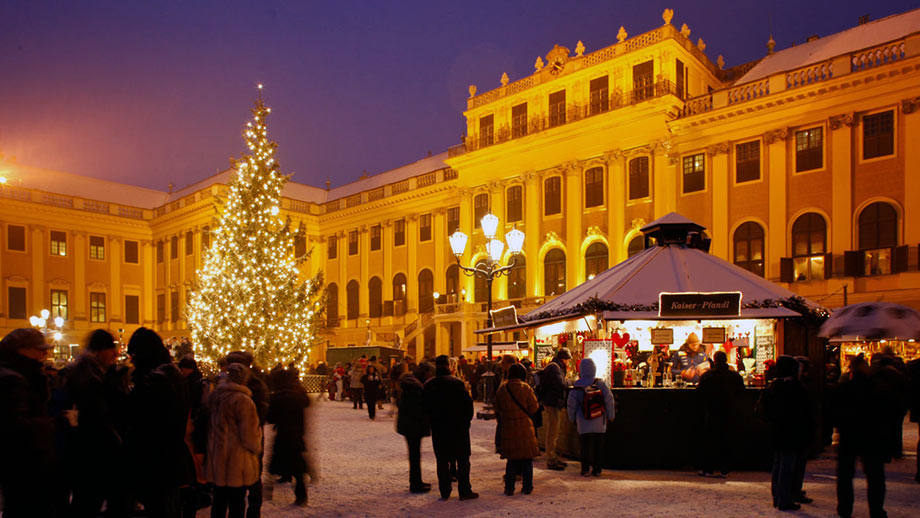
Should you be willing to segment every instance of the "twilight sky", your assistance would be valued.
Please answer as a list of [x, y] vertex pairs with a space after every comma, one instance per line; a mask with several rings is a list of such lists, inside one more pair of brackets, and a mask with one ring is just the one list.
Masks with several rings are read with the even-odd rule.
[[620, 24], [633, 36], [659, 26], [664, 7], [675, 9], [674, 25], [689, 24], [693, 41], [702, 36], [711, 59], [724, 54], [727, 68], [762, 56], [771, 31], [780, 50], [815, 34], [823, 36], [855, 25], [859, 15], [870, 14], [872, 20], [918, 7], [917, 0], [840, 1], [754, 0], [663, 1], [465, 0], [290, 1], [0, 0], [0, 153], [21, 163], [164, 190], [170, 181], [180, 188], [228, 167], [230, 156], [239, 156], [245, 147], [240, 133], [260, 81], [272, 111], [269, 134], [279, 145], [279, 163], [297, 181], [321, 187], [327, 178], [336, 186], [356, 180], [365, 169], [370, 175], [403, 165], [460, 142], [468, 85], [476, 84], [481, 92], [497, 87], [503, 71], [514, 81], [533, 72], [533, 61], [558, 43], [573, 49], [580, 38], [590, 52], [614, 43]]

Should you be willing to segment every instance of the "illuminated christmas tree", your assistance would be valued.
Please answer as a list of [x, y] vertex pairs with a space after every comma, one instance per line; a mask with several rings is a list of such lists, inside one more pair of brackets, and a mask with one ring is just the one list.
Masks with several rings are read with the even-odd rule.
[[290, 218], [279, 217], [282, 189], [289, 178], [281, 174], [274, 156], [277, 145], [268, 139], [266, 121], [270, 111], [262, 102], [261, 92], [253, 110], [253, 120], [246, 125], [243, 135], [251, 153], [232, 163], [237, 173], [231, 183], [228, 198], [220, 204], [211, 243], [188, 303], [187, 317], [197, 357], [213, 369], [218, 359], [234, 350], [250, 350], [259, 366], [270, 368], [280, 362], [286, 366], [293, 362], [303, 374], [324, 308], [322, 293], [322, 271], [312, 279], [302, 279], [299, 267], [309, 256], [309, 252], [295, 257], [295, 241], [305, 238], [305, 226], [292, 227]]

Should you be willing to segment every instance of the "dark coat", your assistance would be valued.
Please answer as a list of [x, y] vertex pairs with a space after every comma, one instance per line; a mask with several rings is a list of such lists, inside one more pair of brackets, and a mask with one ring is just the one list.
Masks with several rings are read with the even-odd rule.
[[909, 406], [911, 422], [920, 423], [920, 358], [908, 362], [907, 369], [909, 378], [908, 381]]
[[302, 386], [298, 382], [286, 384], [283, 388], [272, 394], [270, 406], [267, 418], [268, 422], [274, 425], [275, 435], [272, 457], [269, 468], [270, 473], [282, 476], [292, 476], [304, 474], [308, 470], [302, 453], [306, 451], [304, 439], [305, 431], [305, 410], [310, 404], [309, 398]]
[[837, 387], [832, 404], [832, 415], [833, 421], [839, 432], [840, 447], [856, 454], [883, 455], [884, 449], [883, 443], [885, 435], [883, 426], [879, 426], [883, 418], [877, 403], [877, 396], [873, 387], [873, 381], [868, 374], [853, 371]]
[[422, 437], [430, 435], [430, 426], [428, 418], [423, 409], [423, 400], [424, 386], [413, 373], [406, 373], [399, 378], [400, 396], [398, 402], [397, 433], [407, 437]]
[[372, 379], [369, 374], [366, 374], [361, 377], [361, 383], [364, 387], [364, 399], [368, 404], [372, 404], [381, 399], [384, 393], [381, 386], [383, 379], [379, 373]]
[[736, 414], [736, 407], [738, 399], [744, 392], [745, 388], [743, 379], [737, 372], [733, 371], [726, 365], [721, 365], [709, 370], [702, 374], [697, 389], [704, 411], [705, 418], [711, 422], [723, 423], [731, 417]]
[[264, 426], [270, 406], [270, 392], [267, 385], [257, 372], [253, 371], [247, 384], [247, 388], [251, 391], [253, 402], [255, 403], [259, 420], [260, 426]]
[[103, 480], [113, 475], [121, 453], [123, 444], [123, 425], [121, 421], [127, 396], [114, 382], [115, 378], [106, 375], [106, 369], [93, 354], [84, 354], [75, 362], [68, 375], [65, 388], [78, 413], [78, 426], [72, 430], [70, 452], [73, 456], [80, 474]]
[[566, 407], [566, 393], [565, 370], [559, 361], [554, 359], [540, 372], [539, 377], [538, 391], [540, 395], [540, 403], [547, 407], [551, 407], [561, 409]]
[[758, 406], [758, 415], [768, 423], [774, 448], [781, 451], [800, 450], [808, 446], [814, 433], [814, 423], [807, 391], [804, 385], [795, 377], [785, 377], [773, 380], [768, 388], [762, 392]]
[[[501, 458], [514, 460], [531, 459], [539, 456], [540, 452], [533, 425], [530, 415], [537, 412], [539, 405], [532, 389], [523, 381], [511, 378], [498, 389], [495, 398], [495, 411], [501, 423], [500, 431], [501, 435]], [[523, 408], [519, 407], [512, 399], [512, 395]]]
[[449, 457], [468, 457], [471, 453], [469, 431], [471, 421], [473, 417], [473, 402], [462, 381], [443, 370], [439, 370], [436, 376], [426, 381], [423, 396], [423, 408], [431, 423], [432, 441], [435, 452], [438, 456], [445, 455]]
[[175, 488], [194, 482], [195, 478], [194, 464], [185, 441], [186, 428], [189, 415], [188, 391], [186, 380], [172, 363], [165, 363], [145, 372], [135, 371], [133, 388], [128, 397], [128, 427], [126, 441], [128, 459], [136, 476], [134, 483], [140, 488], [149, 490], [153, 488]]
[[15, 353], [8, 353], [0, 356], [0, 477], [23, 477], [29, 480], [43, 480], [33, 477], [46, 477], [51, 467], [54, 448], [54, 422], [48, 415], [46, 406], [49, 398], [47, 379], [42, 369], [42, 363]]
[[906, 377], [895, 365], [883, 366], [879, 365], [871, 369], [870, 379], [875, 410], [878, 414], [878, 422], [882, 435], [883, 457], [887, 459], [901, 455], [901, 439], [904, 415], [908, 408], [908, 385]]

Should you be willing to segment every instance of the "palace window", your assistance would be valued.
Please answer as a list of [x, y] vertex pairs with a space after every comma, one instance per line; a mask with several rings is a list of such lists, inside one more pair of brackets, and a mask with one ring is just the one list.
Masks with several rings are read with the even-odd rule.
[[394, 316], [403, 316], [406, 312], [406, 299], [407, 283], [405, 275], [399, 272], [393, 279], [393, 292], [394, 312]]
[[544, 180], [544, 215], [551, 215], [561, 213], [561, 178], [558, 176], [554, 176]]
[[479, 123], [480, 134], [479, 137], [479, 147], [484, 147], [492, 145], [494, 141], [494, 119], [493, 115], [488, 115], [480, 118]]
[[139, 324], [139, 300], [141, 298], [137, 295], [125, 295], [125, 324]]
[[294, 238], [294, 253], [295, 257], [299, 258], [307, 254], [307, 242], [306, 237], [302, 235], [299, 235]]
[[346, 301], [347, 319], [352, 320], [357, 319], [359, 315], [359, 283], [355, 280], [350, 280], [346, 286]]
[[50, 294], [51, 296], [51, 317], [53, 318], [60, 317], [67, 321], [68, 317], [68, 292], [65, 290], [51, 290]]
[[522, 194], [523, 190], [521, 186], [517, 185], [508, 188], [506, 192], [506, 202], [507, 206], [506, 211], [506, 219], [508, 223], [518, 222], [523, 220]]
[[156, 245], [156, 252], [157, 262], [161, 264], [164, 260], [164, 242], [162, 241], [158, 241]]
[[447, 268], [445, 277], [446, 283], [446, 293], [447, 301], [451, 303], [456, 303], [459, 299], [459, 268], [456, 264], [452, 264]]
[[818, 127], [809, 129], [797, 131], [795, 135], [796, 155], [796, 172], [820, 169], [823, 165], [823, 128]]
[[105, 238], [100, 236], [89, 236], [89, 255], [90, 259], [101, 260], [105, 260]]
[[175, 290], [170, 293], [170, 321], [174, 323], [179, 320], [180, 308], [180, 295], [179, 291]]
[[527, 135], [528, 131], [527, 106], [527, 102], [512, 106], [512, 138], [518, 138]]
[[66, 233], [62, 231], [50, 231], [50, 251], [51, 255], [66, 256], [67, 252]]
[[508, 299], [520, 299], [526, 297], [526, 258], [521, 254], [517, 254], [514, 264], [509, 272], [507, 283], [507, 293]]
[[744, 143], [737, 144], [735, 148], [736, 162], [736, 183], [741, 183], [760, 179], [760, 141], [752, 141]]
[[797, 218], [792, 227], [794, 281], [807, 281], [825, 278], [825, 268], [829, 265], [825, 265], [826, 241], [826, 223], [823, 217], [816, 213], [806, 213]]
[[378, 277], [374, 276], [369, 280], [368, 285], [369, 317], [372, 318], [379, 318], [382, 314], [382, 280]]
[[101, 323], [106, 321], [106, 314], [105, 293], [91, 292], [90, 295], [90, 321], [94, 323]]
[[421, 242], [430, 241], [432, 238], [431, 213], [419, 215], [419, 239]]
[[676, 68], [675, 73], [677, 96], [681, 99], [685, 99], [685, 83], [686, 85], [685, 68], [684, 63], [680, 60], [676, 60]]
[[434, 300], [433, 293], [434, 289], [433, 282], [433, 275], [430, 269], [423, 269], [418, 275], [418, 293], [419, 313], [431, 313], [434, 309]]
[[598, 241], [590, 245], [585, 252], [586, 279], [590, 280], [607, 269], [609, 262], [608, 247], [603, 243]]
[[382, 246], [381, 235], [382, 229], [380, 225], [373, 225], [370, 230], [371, 235], [370, 238], [370, 247], [371, 251], [380, 250]]
[[25, 236], [25, 227], [17, 225], [7, 225], [7, 249], [11, 251], [26, 251]]
[[474, 226], [477, 230], [481, 228], [481, 218], [489, 212], [489, 194], [484, 193], [474, 196]]
[[869, 205], [861, 211], [858, 219], [859, 247], [864, 255], [864, 275], [884, 275], [892, 273], [892, 248], [898, 246], [898, 217], [896, 209], [890, 204], [882, 202], [877, 202]]
[[452, 234], [460, 229], [460, 211], [459, 207], [451, 207], [447, 209], [447, 231], [448, 235]]
[[201, 233], [201, 251], [203, 256], [205, 251], [209, 248], [210, 244], [211, 231], [209, 226], [203, 226]]
[[701, 153], [696, 155], [685, 156], [683, 159], [683, 192], [684, 194], [702, 191], [705, 189], [705, 155]]
[[125, 263], [134, 264], [139, 264], [139, 244], [137, 241], [125, 240], [124, 243], [124, 259]]
[[[488, 294], [488, 282], [482, 275], [474, 275], [474, 302], [479, 303], [487, 302]], [[476, 269], [486, 269], [486, 265], [485, 261], [481, 261], [476, 264]]]
[[328, 237], [327, 244], [327, 259], [337, 259], [337, 236], [333, 235]]
[[166, 308], [166, 301], [164, 293], [158, 293], [156, 301], [157, 303], [157, 322], [160, 323], [165, 322]]
[[544, 259], [544, 294], [547, 296], [557, 295], [565, 292], [566, 288], [566, 260], [564, 252], [559, 249], [553, 249], [547, 253]]
[[406, 236], [405, 227], [406, 224], [405, 219], [401, 219], [394, 221], [394, 246], [400, 246], [405, 245], [405, 240]]
[[563, 90], [549, 94], [549, 126], [552, 127], [562, 125], [566, 123], [566, 94], [564, 89]]
[[178, 236], [172, 236], [170, 240], [170, 259], [178, 259], [178, 247], [179, 249], [178, 240]]
[[359, 250], [358, 237], [358, 230], [351, 230], [348, 234], [348, 251], [349, 255], [357, 255]]
[[595, 167], [585, 171], [585, 207], [587, 208], [604, 205], [604, 189], [603, 168], [599, 167]]
[[894, 115], [892, 110], [883, 112], [862, 117], [863, 133], [863, 159], [869, 159], [894, 154]]
[[764, 276], [764, 231], [762, 227], [755, 222], [746, 222], [739, 226], [734, 233], [734, 264], [751, 272], [762, 277]]
[[8, 286], [8, 317], [11, 319], [27, 319], [26, 288], [20, 287]]
[[647, 61], [633, 66], [633, 87], [634, 101], [638, 102], [647, 99], [652, 98], [654, 94], [654, 70], [653, 61]]
[[608, 76], [603, 76], [590, 81], [589, 85], [590, 93], [589, 103], [590, 114], [592, 115], [608, 111], [609, 105], [608, 82]]
[[192, 255], [194, 251], [194, 233], [190, 231], [185, 234], [185, 255]]
[[635, 200], [649, 197], [649, 157], [644, 156], [635, 158], [629, 160], [628, 182], [629, 180], [629, 200]]
[[326, 288], [326, 315], [327, 327], [333, 328], [338, 326], [339, 315], [338, 300], [338, 288], [336, 283], [329, 283]]
[[631, 239], [627, 247], [627, 257], [631, 257], [641, 252], [645, 249], [645, 237], [640, 234]]

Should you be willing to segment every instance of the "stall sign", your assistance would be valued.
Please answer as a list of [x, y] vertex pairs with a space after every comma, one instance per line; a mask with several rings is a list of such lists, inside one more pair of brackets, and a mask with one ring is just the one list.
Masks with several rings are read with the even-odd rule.
[[767, 359], [772, 359], [773, 353], [774, 339], [772, 335], [759, 335], [755, 337], [755, 352], [756, 368], [757, 372], [764, 372], [764, 364]]
[[702, 343], [717, 344], [721, 344], [726, 342], [726, 329], [723, 327], [704, 327], [702, 330]]
[[503, 327], [517, 325], [518, 321], [515, 306], [511, 305], [497, 310], [490, 311], [493, 327]]
[[740, 316], [741, 302], [741, 292], [689, 292], [675, 293], [661, 292], [659, 296], [659, 317]]
[[550, 344], [536, 344], [534, 352], [534, 360], [535, 364], [538, 368], [542, 365], [543, 359], [547, 357], [552, 358], [553, 354], [553, 346]]
[[651, 331], [651, 343], [658, 345], [667, 344], [669, 345], [674, 343], [674, 336], [673, 329], [669, 328], [652, 328]]

